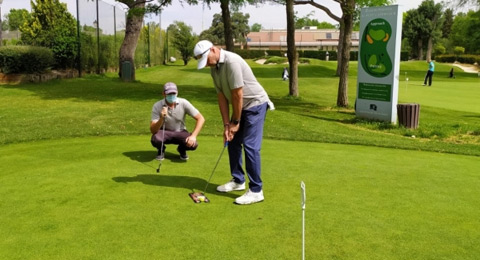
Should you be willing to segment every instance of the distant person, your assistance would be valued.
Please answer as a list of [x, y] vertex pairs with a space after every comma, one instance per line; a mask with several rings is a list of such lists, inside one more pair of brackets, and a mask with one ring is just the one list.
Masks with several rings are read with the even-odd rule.
[[[151, 144], [158, 149], [157, 160], [163, 160], [166, 148], [165, 144], [174, 144], [178, 145], [177, 150], [179, 152], [181, 160], [186, 160], [189, 158], [186, 152], [188, 150], [194, 150], [198, 147], [197, 137], [205, 121], [204, 117], [202, 115], [190, 102], [185, 99], [178, 97], [178, 92], [176, 84], [172, 82], [169, 82], [164, 85], [163, 95], [163, 99], [156, 102], [153, 106], [151, 115], [150, 130], [152, 134], [151, 140]], [[191, 133], [188, 132], [185, 123], [185, 117], [187, 114], [196, 120], [195, 127]]]
[[282, 73], [282, 78], [284, 81], [288, 79], [289, 77], [288, 70], [285, 66]]
[[428, 81], [428, 86], [431, 86], [432, 84], [432, 80], [434, 72], [434, 68], [435, 68], [434, 62], [430, 59], [427, 60], [428, 65], [428, 69], [427, 73], [425, 77], [423, 86], [425, 86], [427, 83], [427, 79]]
[[249, 182], [249, 189], [245, 194], [235, 199], [235, 204], [250, 204], [264, 201], [263, 184], [261, 177], [261, 158], [260, 153], [263, 137], [263, 131], [267, 108], [274, 109], [272, 104], [266, 92], [255, 77], [250, 67], [242, 57], [235, 53], [224, 50], [214, 46], [210, 41], [202, 40], [197, 43], [194, 48], [194, 54], [198, 62], [197, 68], [201, 69], [209, 65], [216, 92], [222, 121], [224, 126], [223, 135], [223, 141], [228, 143], [231, 180], [225, 184], [217, 187], [218, 192], [227, 192], [244, 190], [246, 181], [243, 167], [242, 150], [245, 155], [245, 167]]
[[449, 75], [449, 78], [455, 78], [454, 72], [454, 68], [451, 68]]

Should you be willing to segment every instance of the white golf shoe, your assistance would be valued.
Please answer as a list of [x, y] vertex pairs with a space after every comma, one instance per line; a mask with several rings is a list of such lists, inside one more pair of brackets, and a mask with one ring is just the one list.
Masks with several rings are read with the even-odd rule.
[[226, 192], [244, 190], [245, 188], [245, 183], [241, 184], [236, 183], [233, 179], [227, 183], [223, 185], [217, 187], [217, 191], [222, 192]]
[[235, 199], [235, 203], [244, 205], [247, 204], [251, 204], [263, 201], [264, 200], [263, 191], [257, 192], [253, 192], [249, 189], [245, 194]]

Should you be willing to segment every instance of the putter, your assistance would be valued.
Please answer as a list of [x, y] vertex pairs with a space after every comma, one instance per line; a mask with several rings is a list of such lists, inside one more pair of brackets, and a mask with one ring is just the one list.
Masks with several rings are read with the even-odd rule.
[[[164, 147], [163, 149], [164, 143], [165, 127], [165, 118], [163, 124], [162, 140], [161, 145], [162, 143], [161, 148], [161, 154], [165, 153], [164, 152]], [[160, 169], [162, 164], [162, 160], [160, 160], [158, 168], [156, 170], [157, 173], [160, 173]], [[162, 106], [165, 107], [166, 107], [166, 105]]]
[[213, 175], [216, 169], [223, 154], [225, 149], [228, 145], [228, 141], [226, 142], [225, 142], [224, 146], [214, 167], [203, 192], [195, 192], [189, 193], [189, 195], [194, 202], [195, 203], [206, 202], [206, 203], [210, 202], [208, 198], [205, 195], [207, 189]]

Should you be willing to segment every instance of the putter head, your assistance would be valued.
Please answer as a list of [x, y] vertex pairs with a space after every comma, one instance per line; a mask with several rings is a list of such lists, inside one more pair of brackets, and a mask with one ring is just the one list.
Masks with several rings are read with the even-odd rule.
[[208, 198], [202, 193], [200, 192], [196, 192], [192, 193], [189, 193], [190, 198], [195, 202], [193, 203], [199, 203], [203, 202], [208, 203], [210, 202]]

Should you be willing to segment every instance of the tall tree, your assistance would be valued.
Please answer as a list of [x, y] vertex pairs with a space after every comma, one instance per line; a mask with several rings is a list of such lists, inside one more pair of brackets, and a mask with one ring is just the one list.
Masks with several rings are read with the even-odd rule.
[[173, 38], [172, 42], [175, 47], [181, 54], [184, 65], [187, 65], [189, 60], [193, 55], [193, 51], [197, 38], [192, 32], [192, 27], [187, 25], [183, 22], [179, 21], [173, 21], [175, 22], [168, 27], [168, 32], [173, 34]]
[[120, 48], [119, 53], [119, 68], [122, 68], [122, 64], [129, 61], [132, 67], [130, 78], [122, 74], [122, 69], [119, 70], [119, 77], [123, 78], [124, 76], [133, 80], [135, 80], [135, 50], [137, 46], [142, 27], [142, 25], [145, 13], [151, 12], [156, 13], [160, 12], [162, 8], [170, 4], [171, 4], [171, 0], [157, 0], [157, 3], [153, 4], [154, 0], [115, 0], [126, 5], [128, 8], [125, 31], [125, 36]]
[[457, 6], [463, 7], [469, 4], [480, 6], [480, 0], [456, 0]]
[[418, 9], [420, 14], [421, 14], [425, 17], [427, 22], [424, 26], [428, 27], [428, 34], [426, 35], [427, 39], [427, 47], [426, 60], [430, 60], [433, 49], [433, 45], [434, 41], [435, 41], [441, 37], [441, 30], [443, 21], [441, 18], [442, 12], [442, 8], [443, 8], [441, 4], [435, 4], [433, 0], [424, 0], [421, 4]]
[[250, 16], [248, 13], [243, 14], [242, 12], [234, 12], [232, 15], [232, 24], [231, 22], [232, 29], [232, 33], [235, 40], [237, 42], [241, 43], [242, 45], [246, 44], [246, 40], [247, 36], [250, 31], [250, 27], [249, 27], [248, 23]]
[[220, 45], [225, 45], [224, 26], [222, 16], [221, 14], [214, 14], [212, 20], [211, 26], [206, 30], [202, 31], [199, 37], [203, 40], [208, 40], [215, 44]]
[[312, 11], [310, 13], [303, 17], [298, 17], [296, 14], [298, 13], [295, 13], [295, 29], [300, 29], [306, 26], [314, 26], [318, 28], [316, 29], [332, 29], [336, 28], [335, 25], [331, 24], [327, 22], [321, 22], [316, 19], [311, 18], [315, 13], [316, 12]]
[[342, 107], [348, 107], [348, 82], [349, 64], [350, 56], [351, 40], [351, 36], [353, 28], [353, 21], [355, 13], [355, 0], [345, 0], [341, 5], [342, 13], [343, 13], [342, 17], [341, 28], [343, 28], [342, 38], [340, 40], [342, 48], [338, 55], [337, 55], [340, 62], [340, 75], [337, 98], [337, 106]]
[[7, 14], [8, 26], [8, 30], [12, 31], [17, 30], [21, 27], [20, 26], [24, 24], [27, 19], [28, 21], [29, 14], [28, 10], [24, 9], [11, 9], [9, 13]]
[[262, 30], [262, 25], [257, 23], [255, 23], [251, 26], [250, 31], [253, 32], [260, 32], [261, 28]]
[[474, 54], [480, 52], [480, 31], [477, 29], [480, 28], [480, 10], [478, 11], [470, 11], [466, 14], [462, 13], [457, 14], [454, 20], [452, 27], [452, 31], [449, 38], [454, 46], [460, 46], [465, 48], [465, 52]]
[[[222, 45], [226, 45], [225, 38], [224, 24], [223, 21], [222, 14], [214, 14], [212, 21], [211, 27], [204, 31], [200, 35], [201, 40], [209, 40], [213, 43]], [[249, 14], [244, 14], [240, 12], [233, 12], [231, 18], [232, 35], [237, 42], [244, 43], [246, 42], [246, 36], [250, 31], [248, 24]]]
[[234, 51], [234, 45], [232, 28], [231, 23], [230, 9], [229, 4], [230, 6], [230, 1], [228, 0], [220, 0], [220, 4], [222, 12], [222, 17], [223, 19], [225, 40], [226, 50], [229, 51]]
[[450, 9], [446, 9], [443, 15], [444, 19], [443, 20], [442, 33], [442, 37], [444, 38], [448, 38], [450, 34], [452, 29], [453, 21], [454, 17], [453, 10], [449, 8]]
[[299, 97], [298, 82], [298, 55], [296, 50], [295, 39], [295, 26], [294, 9], [293, 0], [287, 0], [286, 3], [287, 32], [287, 55], [289, 63], [289, 96]]
[[428, 34], [428, 28], [423, 25], [426, 24], [425, 16], [424, 18], [419, 12], [418, 9], [412, 9], [407, 11], [404, 18], [403, 27], [402, 34], [403, 32], [403, 37], [407, 39], [410, 46], [412, 56], [422, 60], [423, 56], [423, 49], [424, 49], [423, 45], [425, 38], [424, 36]]
[[73, 67], [77, 51], [76, 22], [75, 18], [68, 12], [67, 7], [65, 3], [60, 3], [59, 0], [38, 0], [35, 2], [31, 0], [32, 13], [24, 23], [19, 28], [22, 34], [21, 35], [22, 42], [30, 45], [47, 47], [51, 49], [54, 54], [56, 64], [55, 67], [60, 68], [66, 68]]
[[[253, 3], [262, 1], [260, 0], [205, 0], [204, 2], [209, 6], [214, 3], [219, 2], [220, 4], [221, 10], [224, 29], [224, 41], [226, 50], [230, 51], [234, 51], [234, 36], [232, 25], [232, 20], [231, 13], [230, 9], [234, 10], [238, 10], [238, 7], [247, 3]], [[189, 4], [194, 4], [198, 3], [198, 0], [188, 0]]]
[[441, 28], [442, 21], [441, 16], [442, 8], [441, 4], [435, 4], [433, 0], [424, 0], [421, 4], [418, 9], [413, 9], [408, 11], [405, 18], [403, 32], [404, 36], [408, 38], [413, 51], [416, 51], [416, 56], [420, 59], [424, 58], [423, 52], [426, 51], [425, 59], [430, 59], [433, 48], [433, 44], [441, 35]]

